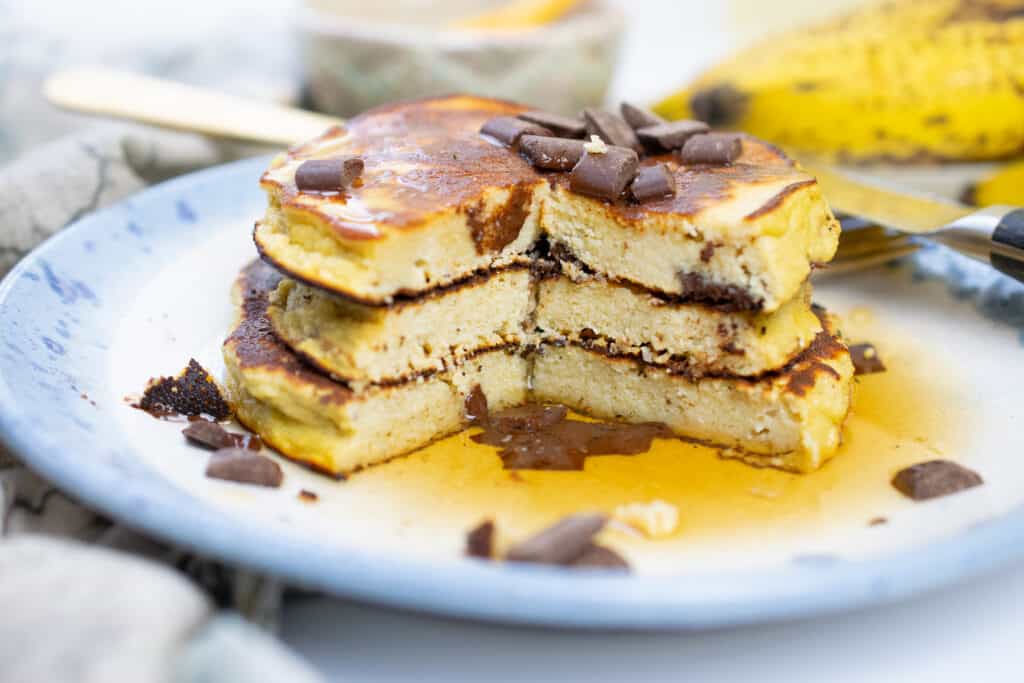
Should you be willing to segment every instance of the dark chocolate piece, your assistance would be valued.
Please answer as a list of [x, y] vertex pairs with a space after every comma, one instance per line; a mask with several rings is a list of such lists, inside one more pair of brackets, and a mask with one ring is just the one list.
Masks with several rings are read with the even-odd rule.
[[635, 130], [642, 128], [666, 123], [665, 119], [648, 110], [624, 101], [620, 105], [620, 111], [623, 119]]
[[888, 518], [883, 516], [873, 517], [873, 518], [869, 520], [868, 525], [871, 526], [879, 526], [884, 525], [888, 523]]
[[643, 202], [648, 200], [664, 198], [675, 194], [675, 178], [667, 166], [661, 162], [654, 165], [641, 167], [630, 187], [631, 193], [638, 202]]
[[893, 478], [891, 482], [894, 488], [913, 500], [925, 500], [951, 494], [983, 484], [983, 479], [976, 472], [951, 461], [941, 459], [919, 463], [900, 470]]
[[522, 113], [517, 116], [523, 120], [543, 127], [551, 131], [557, 136], [565, 138], [582, 138], [586, 131], [586, 124], [580, 119], [536, 110]]
[[680, 300], [685, 302], [700, 303], [724, 312], [757, 311], [763, 307], [763, 300], [755, 299], [748, 291], [732, 284], [725, 285], [712, 282], [701, 273], [688, 273], [680, 272], [678, 276], [681, 284]]
[[617, 199], [636, 175], [639, 164], [639, 158], [635, 151], [625, 147], [609, 146], [604, 154], [585, 153], [570, 175], [570, 187], [573, 192], [613, 201]]
[[350, 186], [354, 180], [362, 174], [364, 167], [364, 162], [361, 158], [352, 156], [346, 156], [328, 159], [308, 160], [298, 166], [295, 175], [295, 181], [297, 188], [301, 191], [326, 192], [339, 192]]
[[739, 136], [735, 134], [723, 133], [696, 134], [687, 140], [679, 153], [681, 161], [686, 164], [702, 164], [721, 165], [731, 163], [739, 157], [742, 151], [742, 144]]
[[283, 480], [283, 473], [281, 467], [276, 462], [265, 456], [257, 455], [246, 449], [232, 447], [216, 451], [211, 457], [206, 468], [206, 476], [231, 481], [269, 487], [279, 487]]
[[489, 413], [487, 398], [479, 384], [475, 384], [465, 399], [464, 404], [466, 418], [472, 424], [483, 424], [487, 422]]
[[569, 410], [563, 405], [550, 405], [526, 404], [510, 408], [491, 414], [488, 421], [489, 429], [505, 432], [533, 432], [541, 430], [564, 420]]
[[493, 556], [494, 547], [495, 523], [491, 520], [485, 520], [468, 532], [466, 538], [466, 555], [474, 557], [489, 559]]
[[158, 417], [166, 417], [172, 415], [184, 415], [189, 416], [208, 415], [217, 420], [229, 418], [231, 409], [211, 375], [194, 359], [190, 359], [188, 366], [176, 377], [162, 377], [158, 379], [151, 379], [140, 401], [134, 406]]
[[876, 349], [873, 344], [867, 343], [849, 345], [849, 349], [856, 375], [870, 374], [886, 371], [886, 367], [879, 356]]
[[549, 136], [553, 135], [552, 131], [542, 126], [510, 116], [502, 116], [491, 119], [484, 124], [480, 130], [482, 134], [487, 135], [510, 147], [514, 147], [522, 135]]
[[298, 498], [306, 502], [316, 502], [319, 497], [315, 492], [305, 489], [301, 489], [298, 494]]
[[528, 539], [512, 547], [505, 558], [511, 561], [561, 565], [569, 564], [581, 556], [591, 543], [592, 539], [605, 525], [607, 518], [600, 514], [580, 514], [566, 517]]
[[696, 135], [707, 133], [710, 129], [708, 125], [702, 122], [687, 120], [680, 120], [637, 129], [637, 136], [645, 145], [667, 151], [682, 148], [688, 139]]
[[199, 420], [189, 424], [182, 432], [189, 441], [213, 450], [233, 447], [238, 445], [234, 436], [217, 423], [204, 420]]
[[523, 135], [520, 139], [520, 151], [531, 164], [538, 168], [549, 170], [567, 171], [572, 169], [580, 160], [584, 152], [584, 144], [581, 140], [529, 135]]
[[605, 546], [591, 543], [578, 558], [571, 562], [571, 567], [586, 567], [599, 568], [630, 571], [630, 566], [623, 557], [613, 550]]
[[633, 128], [620, 116], [604, 110], [593, 108], [586, 108], [583, 113], [587, 126], [587, 135], [597, 135], [608, 145], [629, 148], [638, 153], [644, 150]]

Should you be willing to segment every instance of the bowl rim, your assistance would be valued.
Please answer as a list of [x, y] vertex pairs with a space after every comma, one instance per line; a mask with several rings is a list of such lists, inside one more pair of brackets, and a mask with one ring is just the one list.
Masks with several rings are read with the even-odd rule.
[[458, 49], [505, 47], [537, 47], [613, 35], [621, 32], [625, 21], [625, 14], [621, 8], [605, 0], [590, 0], [583, 11], [571, 14], [563, 20], [529, 30], [510, 32], [458, 29], [444, 27], [391, 24], [361, 20], [357, 17], [338, 15], [311, 7], [308, 0], [304, 0], [296, 14], [295, 25], [300, 32], [326, 38], [346, 39], [355, 38], [380, 42], [398, 42], [419, 47], [427, 45]]

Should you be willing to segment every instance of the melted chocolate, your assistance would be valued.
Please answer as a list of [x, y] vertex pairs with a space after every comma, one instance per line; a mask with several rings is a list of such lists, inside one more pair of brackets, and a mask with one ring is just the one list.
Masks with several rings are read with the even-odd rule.
[[667, 438], [673, 436], [667, 427], [659, 423], [632, 424], [612, 422], [586, 422], [567, 418], [568, 408], [558, 405], [528, 404], [488, 414], [484, 393], [477, 386], [466, 400], [467, 412], [471, 422], [483, 427], [483, 432], [470, 437], [476, 442], [497, 447], [505, 469], [582, 470], [586, 457], [598, 455], [630, 455], [646, 452], [655, 437]]

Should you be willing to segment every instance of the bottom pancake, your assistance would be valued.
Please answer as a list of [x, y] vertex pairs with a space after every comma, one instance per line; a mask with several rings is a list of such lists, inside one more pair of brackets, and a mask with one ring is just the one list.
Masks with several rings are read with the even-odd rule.
[[260, 262], [244, 269], [233, 292], [241, 315], [223, 347], [228, 379], [238, 419], [284, 455], [326, 473], [339, 476], [418, 448], [466, 426], [465, 399], [478, 385], [494, 410], [535, 400], [561, 403], [592, 416], [634, 422], [663, 422], [678, 435], [725, 448], [725, 454], [756, 464], [803, 472], [816, 469], [838, 449], [843, 421], [849, 409], [853, 370], [848, 351], [827, 324], [814, 343], [781, 370], [755, 379], [732, 377], [693, 378], [625, 356], [574, 344], [546, 345], [527, 354], [516, 345], [479, 352], [444, 370], [405, 379], [399, 383], [368, 385], [355, 391], [310, 367], [274, 335], [267, 313], [270, 294], [280, 282], [279, 274]]

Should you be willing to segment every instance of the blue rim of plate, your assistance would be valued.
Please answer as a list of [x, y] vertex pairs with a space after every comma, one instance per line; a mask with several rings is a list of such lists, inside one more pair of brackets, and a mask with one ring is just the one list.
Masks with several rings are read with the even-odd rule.
[[[1024, 511], [1019, 510], [926, 545], [859, 561], [822, 556], [772, 569], [719, 573], [684, 573], [674, 576], [625, 576], [463, 560], [439, 562], [358, 548], [329, 547], [220, 512], [216, 507], [189, 495], [145, 466], [128, 443], [117, 443], [116, 418], [81, 417], [87, 405], [78, 395], [88, 384], [89, 363], [78, 367], [57, 338], [20, 348], [34, 317], [17, 315], [31, 309], [42, 319], [58, 304], [70, 305], [75, 326], [104, 315], [93, 287], [66, 274], [123, 264], [122, 284], [130, 282], [132, 257], [151, 258], [144, 235], [174, 228], [178, 243], [198, 229], [197, 215], [207, 211], [229, 215], [231, 207], [256, 202], [255, 180], [268, 161], [260, 157], [208, 169], [156, 185], [123, 202], [83, 218], [34, 250], [0, 283], [0, 325], [7, 350], [0, 349], [0, 441], [32, 469], [75, 498], [121, 522], [172, 543], [312, 589], [377, 604], [444, 615], [499, 622], [562, 627], [636, 629], [694, 629], [746, 624], [810, 616], [893, 602], [976, 577], [1024, 557]], [[106, 341], [95, 336], [80, 344], [85, 359], [103, 355]], [[49, 305], [27, 295], [44, 284], [58, 300]], [[936, 278], [951, 268], [943, 266], [928, 272], [920, 267], [915, 276]], [[78, 456], [83, 437], [93, 447], [89, 457]], [[941, 255], [962, 269], [957, 256]], [[81, 257], [110, 252], [99, 260]]]

